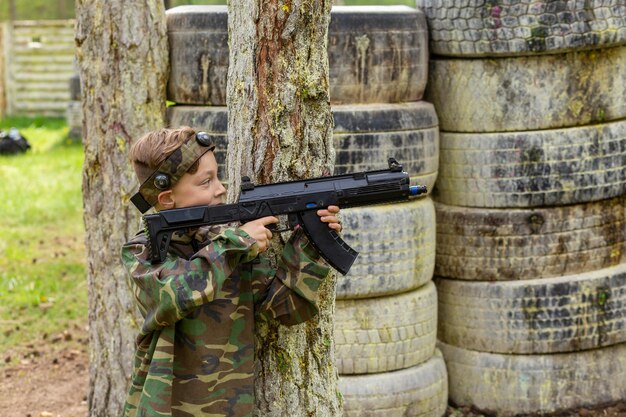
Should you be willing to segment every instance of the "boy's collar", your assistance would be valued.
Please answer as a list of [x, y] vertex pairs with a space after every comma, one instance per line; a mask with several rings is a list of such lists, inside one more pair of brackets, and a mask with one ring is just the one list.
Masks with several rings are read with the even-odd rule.
[[157, 203], [159, 193], [174, 186], [178, 181], [199, 158], [203, 156], [206, 152], [215, 150], [215, 146], [206, 132], [199, 132], [195, 134], [195, 140], [188, 140], [170, 154], [159, 166], [141, 185], [137, 193], [131, 197], [131, 201], [139, 210], [143, 214]]
[[220, 234], [228, 226], [222, 225], [212, 225], [208, 226], [204, 226], [194, 229], [182, 231], [176, 231], [172, 233], [172, 237], [171, 242], [173, 243], [186, 244], [190, 244], [192, 240], [194, 240], [200, 243], [206, 242], [207, 240], [211, 240]]

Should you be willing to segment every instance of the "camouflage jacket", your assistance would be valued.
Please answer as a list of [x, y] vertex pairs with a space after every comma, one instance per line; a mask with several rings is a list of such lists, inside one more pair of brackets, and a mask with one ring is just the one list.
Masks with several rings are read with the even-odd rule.
[[143, 232], [122, 247], [122, 261], [130, 276], [132, 289], [144, 320], [137, 340], [132, 379], [124, 411], [124, 416], [246, 416], [252, 414], [254, 403], [254, 314], [274, 319], [288, 325], [302, 322], [317, 314], [318, 287], [329, 271], [301, 229], [296, 230], [285, 246], [277, 269], [271, 268], [264, 254], [258, 255], [258, 244], [244, 232], [233, 228], [214, 227], [200, 229], [192, 235], [174, 235], [167, 258], [162, 264], [153, 265], [148, 261], [147, 240]]

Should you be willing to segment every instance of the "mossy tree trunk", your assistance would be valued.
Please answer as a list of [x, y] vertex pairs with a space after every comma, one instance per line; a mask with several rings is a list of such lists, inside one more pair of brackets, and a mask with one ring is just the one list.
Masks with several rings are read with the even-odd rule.
[[[232, 202], [237, 197], [242, 174], [248, 176], [257, 184], [320, 176], [332, 172], [334, 157], [328, 78], [327, 37], [332, 1], [314, 0], [297, 0], [282, 2], [270, 0], [230, 0], [229, 5], [230, 62], [228, 78], [228, 101], [229, 119], [228, 144], [229, 198]], [[293, 327], [286, 327], [276, 323], [256, 322], [256, 416], [336, 416], [341, 414], [341, 402], [337, 387], [337, 373], [333, 361], [333, 318], [336, 279], [333, 273], [326, 281], [321, 291], [321, 313], [315, 320]]]
[[91, 416], [120, 416], [132, 367], [134, 340], [137, 331], [136, 312], [125, 273], [120, 264], [119, 255], [121, 245], [139, 230], [139, 213], [128, 201], [137, 184], [127, 159], [128, 150], [132, 142], [145, 132], [164, 126], [165, 96], [168, 66], [167, 41], [163, 0], [132, 1], [116, 0], [76, 0], [77, 23], [75, 36], [81, 83], [84, 151], [83, 188], [89, 291], [90, 381], [89, 407]]

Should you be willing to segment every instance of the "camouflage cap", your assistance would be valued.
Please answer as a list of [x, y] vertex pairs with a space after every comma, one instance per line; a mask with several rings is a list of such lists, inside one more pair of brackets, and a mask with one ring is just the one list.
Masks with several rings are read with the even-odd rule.
[[159, 193], [174, 186], [179, 180], [199, 158], [203, 156], [206, 152], [214, 150], [215, 146], [210, 137], [206, 132], [199, 132], [195, 134], [195, 140], [189, 139], [167, 157], [159, 166], [141, 185], [138, 192], [131, 198], [131, 202], [143, 213], [147, 211], [157, 203]]

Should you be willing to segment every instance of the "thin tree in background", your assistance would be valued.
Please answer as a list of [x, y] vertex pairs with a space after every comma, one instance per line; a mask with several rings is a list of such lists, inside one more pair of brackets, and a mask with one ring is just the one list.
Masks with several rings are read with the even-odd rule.
[[132, 368], [134, 338], [137, 333], [136, 310], [119, 257], [120, 246], [138, 231], [140, 225], [138, 212], [128, 201], [137, 185], [127, 158], [128, 151], [132, 142], [145, 132], [164, 126], [168, 55], [164, 8], [162, 0], [76, 0], [76, 30], [75, 37], [81, 84], [84, 152], [83, 183], [84, 221], [86, 230], [87, 274], [89, 290], [90, 387], [89, 402], [90, 416], [120, 416]]
[[72, 15], [71, 11], [68, 7], [68, 3], [67, 0], [58, 0], [57, 3], [57, 9], [59, 13], [59, 18], [63, 19], [67, 19], [72, 17]]
[[[320, 176], [332, 172], [334, 159], [332, 143], [332, 117], [329, 101], [327, 37], [332, 2], [320, 0], [299, 0], [280, 2], [269, 0], [230, 0], [229, 5], [230, 55], [228, 81], [228, 99], [229, 121], [228, 141], [229, 199], [233, 201], [238, 193], [241, 175], [248, 175], [256, 184]], [[333, 359], [333, 320], [336, 277], [331, 275], [321, 289], [321, 309], [319, 317], [307, 323], [292, 327], [260, 321], [256, 323], [256, 416], [341, 416], [340, 395], [337, 390], [337, 374]]]
[[8, 5], [7, 3], [8, 9], [8, 20], [11, 22], [15, 21], [17, 17], [16, 14], [16, 9], [15, 0], [8, 0]]

